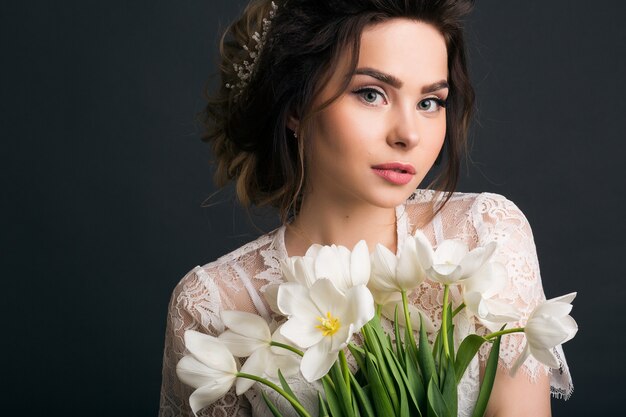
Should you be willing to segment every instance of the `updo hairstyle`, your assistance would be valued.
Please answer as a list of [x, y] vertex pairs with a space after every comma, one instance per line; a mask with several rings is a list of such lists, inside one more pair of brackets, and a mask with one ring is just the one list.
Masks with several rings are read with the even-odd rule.
[[[340, 90], [329, 100], [313, 109], [313, 103], [337, 67], [339, 57], [350, 54], [350, 75], [358, 63], [361, 32], [365, 27], [395, 18], [407, 18], [431, 24], [443, 35], [447, 46], [450, 89], [446, 109], [447, 127], [443, 151], [445, 155], [435, 178], [428, 187], [445, 192], [445, 202], [456, 188], [460, 166], [460, 159], [466, 148], [467, 134], [474, 104], [474, 93], [467, 71], [462, 21], [474, 4], [472, 0], [273, 0], [278, 7], [247, 85], [242, 89], [231, 87], [241, 82], [236, 69], [245, 60], [250, 61], [249, 51], [253, 51], [256, 45], [253, 35], [263, 31], [263, 19], [268, 17], [273, 8], [270, 0], [252, 0], [239, 19], [229, 26], [220, 41], [221, 83], [216, 92], [208, 95], [208, 104], [200, 116], [206, 128], [203, 140], [211, 144], [216, 163], [215, 182], [221, 187], [231, 180], [235, 180], [238, 199], [243, 205], [272, 206], [278, 209], [283, 221], [297, 212], [306, 173], [304, 162], [304, 144], [312, 117], [336, 100], [347, 88], [350, 81], [349, 76]], [[298, 132], [289, 131], [287, 124], [290, 115], [299, 120]]]

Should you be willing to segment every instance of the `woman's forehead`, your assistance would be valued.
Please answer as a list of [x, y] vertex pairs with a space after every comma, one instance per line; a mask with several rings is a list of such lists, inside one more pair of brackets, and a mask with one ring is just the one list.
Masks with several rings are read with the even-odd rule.
[[407, 86], [418, 87], [410, 84], [429, 84], [447, 78], [448, 72], [448, 63], [445, 39], [435, 27], [425, 22], [406, 19], [394, 19], [366, 27], [362, 33], [357, 68], [374, 68], [384, 73], [392, 75]]

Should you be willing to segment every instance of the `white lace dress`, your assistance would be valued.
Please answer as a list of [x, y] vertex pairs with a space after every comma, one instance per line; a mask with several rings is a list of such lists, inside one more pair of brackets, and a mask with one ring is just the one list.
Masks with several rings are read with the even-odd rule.
[[[286, 257], [283, 226], [202, 267], [196, 267], [186, 275], [174, 289], [169, 307], [165, 342], [160, 409], [160, 417], [193, 416], [187, 401], [193, 389], [181, 383], [175, 373], [176, 364], [185, 353], [183, 338], [184, 330], [193, 329], [217, 336], [225, 330], [220, 318], [220, 310], [236, 310], [253, 312], [265, 318], [272, 330], [284, 319], [270, 310], [262, 294], [268, 286], [281, 282], [279, 260]], [[512, 202], [499, 195], [486, 193], [478, 194], [455, 193], [443, 210], [421, 229], [433, 244], [449, 238], [462, 239], [471, 248], [493, 241], [499, 243], [494, 259], [506, 265], [509, 280], [506, 289], [498, 297], [523, 311], [522, 325], [536, 304], [545, 299], [532, 232], [524, 215]], [[290, 406], [271, 391], [257, 384], [242, 397], [237, 397], [233, 390], [219, 401], [201, 411], [198, 415], [216, 417], [271, 417], [260, 394], [262, 388], [276, 402], [286, 416], [296, 415]], [[396, 210], [398, 247], [414, 232], [417, 220], [432, 212], [433, 192], [420, 190]], [[571, 377], [562, 349], [558, 347], [555, 351], [560, 363], [560, 368], [551, 370], [530, 357], [520, 369], [531, 381], [542, 374], [550, 373], [552, 394], [556, 397], [569, 398], [573, 388]], [[469, 416], [479, 388], [479, 360], [485, 362], [489, 348], [486, 344], [468, 368], [459, 386], [459, 416]], [[434, 323], [439, 323], [443, 292], [442, 287], [437, 284], [426, 282], [410, 295], [410, 301], [429, 314]], [[510, 368], [524, 347], [525, 339], [521, 333], [504, 336], [501, 345], [500, 366]], [[308, 409], [317, 413], [316, 385], [309, 384], [301, 378], [293, 377], [289, 382], [295, 393]], [[469, 332], [486, 332], [475, 320], [462, 313], [455, 317], [456, 347]], [[458, 290], [452, 290], [451, 295], [458, 305], [459, 295]]]

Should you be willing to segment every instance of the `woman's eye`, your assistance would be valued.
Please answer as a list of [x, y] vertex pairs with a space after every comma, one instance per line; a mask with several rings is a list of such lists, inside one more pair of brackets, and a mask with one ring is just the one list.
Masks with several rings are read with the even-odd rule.
[[367, 104], [370, 105], [384, 104], [386, 102], [383, 94], [379, 91], [375, 89], [369, 88], [358, 90], [354, 92]]
[[446, 102], [438, 98], [431, 98], [433, 97], [422, 100], [418, 104], [418, 109], [427, 112], [434, 112], [438, 111], [442, 108], [445, 108]]

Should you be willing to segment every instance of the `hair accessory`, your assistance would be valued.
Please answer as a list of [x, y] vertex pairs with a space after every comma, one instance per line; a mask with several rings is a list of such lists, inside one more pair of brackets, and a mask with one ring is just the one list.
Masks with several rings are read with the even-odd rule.
[[241, 47], [248, 52], [250, 60], [244, 60], [242, 64], [233, 63], [233, 66], [240, 81], [236, 84], [228, 83], [225, 84], [226, 88], [231, 89], [239, 89], [235, 96], [235, 97], [239, 96], [248, 84], [254, 71], [257, 61], [266, 42], [267, 36], [271, 26], [272, 20], [275, 16], [278, 7], [274, 1], [271, 2], [271, 9], [267, 18], [263, 18], [262, 23], [262, 33], [256, 32], [252, 35], [252, 37], [256, 44], [252, 52], [246, 44]]

